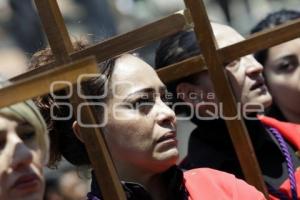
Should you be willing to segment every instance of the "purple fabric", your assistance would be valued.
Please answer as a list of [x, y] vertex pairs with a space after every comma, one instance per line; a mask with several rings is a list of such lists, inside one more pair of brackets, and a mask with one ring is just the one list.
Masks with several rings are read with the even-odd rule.
[[268, 129], [272, 134], [275, 138], [279, 144], [281, 150], [285, 158], [287, 164], [289, 180], [290, 181], [290, 185], [292, 197], [293, 200], [297, 200], [297, 196], [296, 183], [294, 172], [294, 166], [292, 161], [291, 156], [288, 150], [288, 148], [285, 141], [277, 129], [269, 127], [267, 127]]
[[87, 200], [102, 200], [100, 199], [92, 194], [93, 193], [88, 193], [87, 196]]

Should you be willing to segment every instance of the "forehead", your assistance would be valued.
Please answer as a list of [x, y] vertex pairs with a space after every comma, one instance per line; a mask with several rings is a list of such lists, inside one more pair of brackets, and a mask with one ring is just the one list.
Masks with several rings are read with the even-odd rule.
[[298, 38], [293, 40], [292, 40], [275, 46], [270, 48], [269, 51], [268, 58], [272, 60], [276, 60], [282, 57], [293, 54], [299, 54], [300, 56], [300, 38]]
[[223, 48], [224, 47], [241, 41], [244, 40], [244, 37], [239, 34], [239, 33], [230, 27], [225, 25], [217, 24], [212, 24], [213, 31], [219, 48]]
[[118, 92], [127, 93], [134, 92], [141, 89], [148, 88], [158, 88], [164, 85], [163, 84], [157, 75], [154, 69], [149, 65], [142, 60], [134, 56], [130, 55], [124, 55], [117, 59], [116, 62], [111, 80], [111, 84]]
[[9, 126], [12, 127], [16, 127], [20, 122], [10, 117], [4, 116], [0, 114], [0, 130], [6, 130]]

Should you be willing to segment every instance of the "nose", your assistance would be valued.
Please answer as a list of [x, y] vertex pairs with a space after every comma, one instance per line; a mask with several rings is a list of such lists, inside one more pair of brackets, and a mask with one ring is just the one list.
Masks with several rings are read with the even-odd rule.
[[259, 63], [256, 60], [252, 55], [248, 55], [250, 56], [245, 57], [246, 67], [246, 74], [249, 76], [256, 76], [261, 74], [263, 70], [263, 66]]
[[12, 139], [10, 140], [12, 147], [12, 160], [11, 167], [15, 170], [21, 169], [24, 167], [28, 166], [33, 160], [33, 155], [31, 151], [17, 135], [10, 138]]
[[175, 125], [176, 121], [176, 116], [174, 111], [164, 102], [160, 100], [159, 101], [159, 105], [157, 109], [157, 120], [160, 125]]

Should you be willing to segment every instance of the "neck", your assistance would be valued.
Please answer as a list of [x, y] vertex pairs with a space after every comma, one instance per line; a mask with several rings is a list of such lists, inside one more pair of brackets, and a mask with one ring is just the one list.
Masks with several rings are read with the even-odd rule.
[[133, 166], [131, 165], [129, 166], [123, 163], [121, 164], [119, 163], [115, 166], [117, 166], [117, 170], [121, 180], [128, 182], [134, 182], [142, 185], [151, 195], [153, 199], [158, 200], [162, 200], [166, 199], [166, 184], [165, 184], [161, 173], [157, 173], [153, 171], [150, 171], [146, 169], [140, 169], [140, 167]]

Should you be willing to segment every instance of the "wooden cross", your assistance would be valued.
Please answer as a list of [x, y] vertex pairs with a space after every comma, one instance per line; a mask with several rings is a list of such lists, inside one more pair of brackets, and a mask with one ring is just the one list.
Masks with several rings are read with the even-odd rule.
[[[222, 48], [217, 48], [214, 35], [202, 0], [185, 0], [186, 9], [127, 33], [109, 39], [80, 51], [74, 51], [68, 32], [56, 0], [35, 0], [36, 5], [52, 51], [55, 56], [55, 61], [39, 68], [30, 71], [12, 79], [13, 84], [0, 90], [1, 101], [0, 107], [4, 106], [49, 92], [49, 85], [52, 81], [61, 79], [59, 70], [65, 69], [65, 79], [73, 83], [82, 70], [90, 69], [91, 74], [95, 72], [95, 62], [90, 59], [83, 59], [89, 56], [95, 56], [97, 63], [121, 54], [141, 47], [182, 30], [194, 27], [197, 39], [204, 53], [166, 67], [157, 71], [160, 77], [165, 83], [179, 79], [208, 69], [211, 78], [218, 98], [225, 104], [224, 115], [229, 116], [235, 116], [237, 109], [233, 95], [223, 69], [223, 63], [227, 63], [241, 57], [295, 38], [300, 37], [300, 20], [296, 20], [260, 33], [251, 36], [245, 40]], [[84, 128], [84, 141], [104, 199], [109, 200], [122, 200], [126, 199], [102, 134], [95, 128]], [[226, 122], [237, 155], [247, 182], [253, 185], [267, 196], [268, 195], [247, 130], [242, 120], [231, 120]], [[90, 107], [85, 107], [84, 117], [86, 122], [96, 123], [95, 113]], [[85, 101], [75, 94], [70, 98], [75, 107]], [[48, 80], [45, 87], [36, 87], [42, 80]], [[23, 90], [18, 97], [14, 93]], [[76, 68], [76, 73], [71, 71]], [[72, 73], [72, 78], [67, 79]], [[26, 94], [23, 89], [28, 90]], [[60, 65], [68, 65], [63, 67]]]

